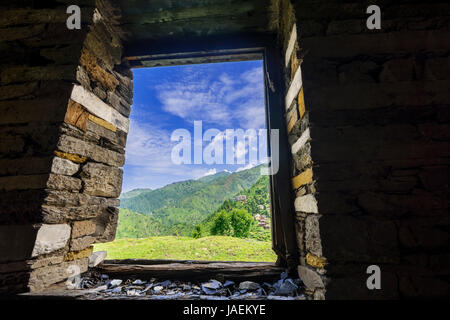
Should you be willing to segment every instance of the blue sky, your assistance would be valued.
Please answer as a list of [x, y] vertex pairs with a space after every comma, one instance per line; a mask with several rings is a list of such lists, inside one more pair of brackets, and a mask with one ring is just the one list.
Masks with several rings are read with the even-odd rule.
[[236, 152], [247, 157], [246, 163], [229, 165], [223, 164], [174, 164], [171, 160], [171, 150], [176, 143], [170, 140], [172, 132], [177, 129], [186, 129], [193, 135], [194, 121], [202, 120], [203, 133], [208, 129], [215, 128], [222, 132], [226, 129], [265, 129], [264, 89], [262, 67], [262, 61], [246, 61], [244, 62], [220, 63], [138, 69], [134, 69], [134, 103], [132, 107], [130, 127], [126, 149], [126, 160], [124, 168], [123, 193], [136, 188], [158, 188], [173, 182], [193, 179], [224, 170], [235, 171], [250, 167], [248, 159], [248, 146], [237, 146]]

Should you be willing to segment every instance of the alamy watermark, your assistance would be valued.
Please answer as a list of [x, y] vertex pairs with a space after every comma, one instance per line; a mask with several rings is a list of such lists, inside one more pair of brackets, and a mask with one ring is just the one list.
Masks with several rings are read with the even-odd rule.
[[367, 18], [366, 22], [366, 25], [369, 30], [377, 29], [381, 29], [381, 10], [379, 6], [375, 5], [371, 5], [367, 7], [366, 12], [368, 14], [372, 14]]
[[72, 290], [81, 288], [80, 287], [81, 281], [81, 270], [79, 266], [74, 264], [70, 264], [66, 270], [66, 275], [67, 273], [68, 278], [66, 281], [66, 285], [68, 289]]
[[[227, 129], [223, 131], [214, 128], [206, 130], [203, 134], [202, 121], [194, 121], [194, 126], [193, 139], [190, 131], [186, 129], [176, 129], [171, 136], [171, 141], [178, 143], [172, 148], [171, 157], [172, 163], [179, 165], [182, 164], [225, 164], [229, 165], [242, 164], [256, 165], [259, 163], [267, 163], [268, 167], [261, 168], [261, 175], [273, 175], [277, 173], [279, 169], [279, 129], [271, 129], [269, 136], [267, 129]], [[270, 156], [266, 155], [269, 151], [267, 145], [268, 137], [270, 140]], [[248, 153], [248, 164], [246, 161]]]
[[81, 10], [79, 6], [77, 5], [71, 5], [67, 7], [66, 13], [71, 15], [67, 18], [66, 23], [66, 25], [69, 30], [75, 30], [73, 29], [80, 30], [81, 28]]
[[371, 265], [367, 267], [366, 272], [368, 274], [370, 274], [366, 282], [366, 285], [369, 290], [373, 290], [375, 289], [380, 290], [381, 288], [381, 270], [379, 266], [377, 265]]

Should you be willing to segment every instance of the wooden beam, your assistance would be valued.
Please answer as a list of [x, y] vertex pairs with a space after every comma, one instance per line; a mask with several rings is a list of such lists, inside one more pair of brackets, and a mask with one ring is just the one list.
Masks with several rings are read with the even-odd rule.
[[252, 55], [229, 55], [225, 56], [205, 57], [198, 57], [182, 59], [174, 59], [152, 60], [141, 61], [137, 64], [131, 63], [131, 67], [134, 68], [158, 67], [167, 66], [184, 65], [213, 63], [230, 62], [247, 61], [260, 60], [261, 56], [257, 54]]
[[[125, 13], [121, 22], [127, 24], [127, 23], [138, 24], [150, 24], [174, 22], [180, 22], [197, 18], [209, 17], [212, 18], [232, 16], [247, 14], [260, 14], [265, 12], [265, 9], [250, 2], [235, 2], [229, 3], [224, 3], [205, 6], [200, 6], [185, 8], [181, 8], [148, 12], [142, 11], [131, 14]], [[255, 12], [256, 9], [259, 13]]]
[[287, 131], [284, 115], [284, 93], [285, 91], [282, 73], [284, 62], [278, 49], [273, 45], [266, 48], [264, 60], [264, 70], [266, 87], [267, 118], [269, 131], [275, 129], [279, 130], [279, 150], [273, 150], [269, 140], [269, 155], [278, 151], [279, 157], [279, 168], [277, 173], [270, 176], [271, 188], [272, 214], [272, 234], [273, 248], [281, 259], [280, 263], [288, 266], [291, 272], [295, 272], [296, 268], [299, 263], [299, 254], [297, 244], [295, 225], [296, 221], [294, 207], [294, 197], [290, 177], [292, 156], [288, 142]]
[[259, 49], [237, 50], [222, 50], [211, 52], [192, 52], [163, 55], [159, 54], [155, 55], [149, 55], [138, 57], [128, 57], [127, 59], [132, 68], [140, 68], [159, 67], [179, 65], [196, 64], [208, 63], [227, 62], [240, 61], [263, 60], [263, 48]]
[[135, 264], [144, 265], [172, 264], [174, 263], [181, 264], [185, 264], [189, 265], [194, 264], [201, 264], [224, 263], [233, 264], [236, 263], [244, 263], [248, 264], [265, 266], [269, 265], [273, 265], [273, 263], [267, 262], [255, 262], [233, 261], [227, 261], [219, 260], [221, 261], [203, 260], [187, 260], [165, 259], [110, 259], [108, 260], [104, 260], [103, 264], [110, 264], [133, 265], [137, 265]]
[[267, 46], [273, 43], [275, 35], [268, 33], [237, 33], [218, 36], [178, 38], [174, 37], [156, 41], [139, 41], [129, 42], [125, 44], [125, 57], [129, 60], [136, 60], [154, 57], [155, 58], [169, 55], [176, 56], [194, 56], [200, 53], [204, 55], [217, 53], [219, 54], [233, 50], [242, 50], [234, 53], [241, 53], [258, 50]]
[[118, 278], [130, 278], [151, 279], [149, 278], [197, 281], [205, 281], [213, 278], [220, 281], [227, 280], [242, 281], [246, 280], [261, 281], [267, 281], [279, 278], [284, 269], [275, 265], [274, 263], [248, 262], [215, 262], [183, 261], [168, 263], [161, 263], [161, 261], [155, 264], [140, 264], [120, 263], [120, 259], [118, 263], [103, 263], [96, 267], [96, 271]]

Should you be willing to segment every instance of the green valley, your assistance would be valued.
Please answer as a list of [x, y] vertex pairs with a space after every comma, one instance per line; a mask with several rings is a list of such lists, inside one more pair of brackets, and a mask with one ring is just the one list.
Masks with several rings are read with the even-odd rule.
[[275, 255], [271, 248], [269, 177], [260, 175], [260, 166], [233, 173], [224, 171], [195, 180], [177, 182], [158, 189], [136, 189], [121, 195], [121, 205], [116, 240], [110, 243], [95, 245], [95, 250], [108, 250], [108, 258], [117, 259], [135, 258], [146, 259], [178, 259], [256, 261], [275, 261]]
[[[119, 217], [118, 238], [137, 238], [166, 235], [191, 236], [194, 226], [209, 222], [208, 217], [215, 214], [216, 210], [225, 206], [236, 208], [242, 208], [253, 214], [259, 213], [263, 215], [268, 215], [269, 202], [268, 193], [268, 176], [260, 176], [260, 166], [234, 173], [222, 172], [195, 180], [191, 180], [173, 183], [157, 190], [143, 189], [135, 190], [125, 193], [121, 197], [121, 207]], [[244, 205], [238, 202], [230, 206], [229, 202], [234, 202], [233, 197], [244, 194], [248, 199]], [[264, 205], [264, 209], [257, 208]]]

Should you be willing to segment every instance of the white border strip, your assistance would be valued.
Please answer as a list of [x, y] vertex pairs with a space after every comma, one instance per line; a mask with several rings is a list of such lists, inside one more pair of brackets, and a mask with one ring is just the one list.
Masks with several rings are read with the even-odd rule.
[[285, 102], [285, 106], [286, 110], [289, 108], [292, 102], [298, 94], [302, 86], [302, 80], [301, 69], [299, 65], [286, 95]]
[[287, 67], [289, 63], [291, 56], [295, 46], [295, 44], [297, 37], [297, 30], [295, 22], [294, 24], [291, 33], [287, 49], [285, 55], [285, 66]]
[[125, 117], [116, 110], [104, 102], [94, 94], [90, 92], [80, 85], [74, 85], [71, 96], [72, 100], [82, 105], [90, 112], [96, 116], [112, 124], [124, 132], [128, 133], [129, 127], [129, 119]]
[[308, 127], [302, 134], [298, 140], [292, 145], [291, 150], [292, 154], [296, 154], [306, 143], [310, 138], [310, 130]]

